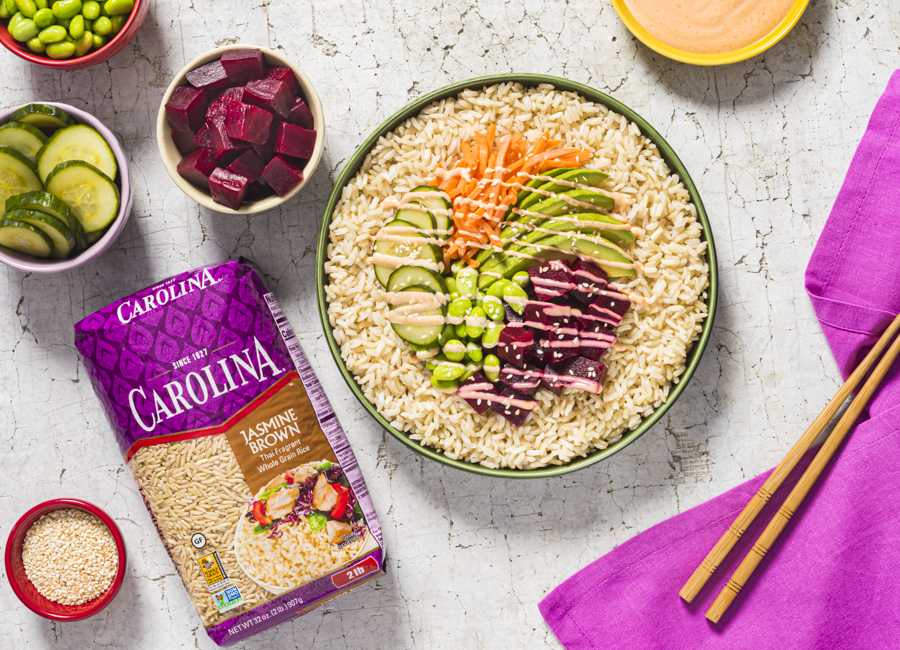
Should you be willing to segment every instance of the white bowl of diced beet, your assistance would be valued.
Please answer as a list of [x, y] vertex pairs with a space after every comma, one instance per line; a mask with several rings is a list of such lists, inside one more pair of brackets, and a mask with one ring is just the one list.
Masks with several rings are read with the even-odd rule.
[[233, 45], [212, 50], [191, 62], [172, 81], [161, 102], [157, 123], [157, 142], [166, 170], [181, 190], [196, 202], [212, 210], [230, 214], [254, 214], [275, 208], [296, 195], [309, 180], [320, 160], [324, 144], [324, 119], [321, 102], [308, 77], [295, 65], [281, 54], [266, 48], [248, 45]]

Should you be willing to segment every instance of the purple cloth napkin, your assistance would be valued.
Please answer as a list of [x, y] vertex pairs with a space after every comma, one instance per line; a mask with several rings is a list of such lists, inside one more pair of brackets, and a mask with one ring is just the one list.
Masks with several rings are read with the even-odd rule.
[[[816, 448], [786, 481], [693, 603], [687, 604], [677, 596], [680, 589], [730, 523], [768, 476], [768, 472], [706, 503], [670, 519], [633, 538], [562, 583], [540, 603], [540, 611], [565, 649], [728, 649], [831, 650], [900, 648], [900, 442], [900, 366], [897, 362], [859, 422], [768, 555], [719, 624], [710, 624], [704, 616], [709, 606], [799, 478]], [[806, 286], [825, 334], [845, 377], [900, 310], [900, 71], [896, 71], [876, 107], [806, 272]]]

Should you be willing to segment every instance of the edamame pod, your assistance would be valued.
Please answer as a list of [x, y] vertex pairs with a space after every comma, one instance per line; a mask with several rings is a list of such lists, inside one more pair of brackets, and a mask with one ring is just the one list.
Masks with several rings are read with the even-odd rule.
[[50, 58], [57, 59], [66, 59], [71, 57], [75, 51], [75, 45], [72, 43], [64, 41], [50, 44], [46, 48], [46, 53]]
[[495, 355], [489, 353], [484, 360], [483, 371], [488, 380], [492, 382], [497, 382], [499, 379], [501, 368], [499, 358]]

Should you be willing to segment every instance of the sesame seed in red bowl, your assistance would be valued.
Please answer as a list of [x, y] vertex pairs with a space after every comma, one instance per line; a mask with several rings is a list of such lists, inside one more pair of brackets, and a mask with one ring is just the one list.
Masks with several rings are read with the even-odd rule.
[[79, 499], [56, 499], [39, 504], [24, 514], [15, 524], [9, 536], [5, 552], [5, 564], [7, 577], [15, 594], [24, 605], [42, 617], [58, 621], [78, 621], [97, 614], [115, 598], [124, 579], [126, 560], [124, 541], [114, 521], [98, 507]]

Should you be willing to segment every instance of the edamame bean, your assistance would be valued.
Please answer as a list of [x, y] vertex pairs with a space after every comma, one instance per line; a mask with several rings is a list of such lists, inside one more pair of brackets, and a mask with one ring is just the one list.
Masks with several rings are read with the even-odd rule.
[[482, 335], [481, 340], [482, 347], [488, 349], [494, 348], [498, 343], [501, 333], [504, 328], [504, 326], [499, 323], [491, 323]]
[[492, 382], [498, 382], [501, 368], [499, 358], [495, 355], [489, 353], [484, 360], [483, 371], [488, 380]]
[[487, 316], [493, 321], [503, 322], [505, 316], [505, 310], [500, 299], [493, 296], [485, 296], [483, 303], [483, 308]]
[[99, 49], [103, 47], [107, 42], [105, 37], [98, 35], [95, 32], [93, 35], [93, 46], [95, 49]]
[[459, 362], [463, 360], [466, 354], [466, 345], [456, 339], [452, 339], [445, 344], [442, 348], [444, 356], [449, 360], [455, 362]]
[[109, 17], [110, 17], [110, 14], [106, 11], [105, 6], [105, 2], [100, 2], [100, 16]]
[[511, 284], [509, 280], [505, 279], [499, 279], [490, 286], [487, 291], [487, 295], [494, 297], [499, 299], [502, 298], [504, 288], [508, 285]]
[[467, 380], [480, 370], [481, 370], [481, 364], [470, 363], [466, 365], [464, 372], [459, 379], [460, 382], [463, 382]]
[[466, 356], [473, 362], [477, 363], [481, 363], [484, 357], [483, 350], [477, 343], [471, 342], [466, 347]]
[[83, 56], [89, 52], [93, 45], [93, 34], [89, 31], [85, 31], [81, 38], [76, 41], [75, 46], [75, 56], [79, 57]]
[[38, 37], [45, 45], [64, 41], [67, 34], [66, 30], [58, 25], [53, 25], [42, 30], [38, 36]]
[[456, 336], [455, 326], [451, 324], [446, 324], [443, 329], [438, 344], [441, 347]]
[[65, 29], [68, 30], [69, 24], [70, 26], [71, 19], [61, 19], [57, 18], [56, 23], [56, 24], [61, 26]]
[[40, 31], [33, 20], [26, 18], [19, 21], [13, 28], [9, 30], [12, 37], [16, 40], [21, 42], [25, 42], [37, 36]]
[[512, 277], [512, 281], [516, 284], [521, 287], [527, 287], [530, 282], [530, 276], [528, 272], [524, 271], [516, 272]]
[[130, 13], [134, 7], [134, 0], [107, 0], [103, 6], [109, 16], [124, 15]]
[[485, 319], [486, 321], [486, 312], [481, 308], [477, 307], [473, 307], [468, 316], [467, 321], [475, 321], [475, 324], [470, 324], [467, 322], [467, 334], [469, 338], [477, 338], [481, 336], [485, 329], [484, 324], [476, 324]]
[[477, 282], [477, 272], [470, 268], [465, 268], [460, 270], [456, 277], [457, 292], [458, 290], [462, 296], [470, 298], [475, 297], [478, 291]]
[[100, 4], [95, 0], [89, 0], [83, 3], [81, 14], [88, 20], [94, 20], [100, 16]]
[[37, 11], [37, 7], [34, 0], [15, 0], [15, 4], [19, 12], [21, 12], [25, 17], [29, 18], [33, 18], [33, 17]]
[[443, 363], [438, 365], [433, 371], [432, 378], [442, 382], [457, 380], [464, 374], [466, 368], [462, 364], [454, 363]]
[[6, 6], [5, 2], [0, 2], [0, 19], [5, 19], [10, 17], [10, 14]]
[[128, 16], [126, 15], [118, 15], [110, 17], [110, 20], [112, 25], [113, 33], [115, 34], [119, 33], [124, 26], [127, 20]]
[[436, 379], [433, 374], [430, 380], [432, 385], [436, 388], [443, 391], [454, 391], [458, 388], [459, 384], [459, 380], [443, 381]]
[[85, 31], [85, 22], [83, 16], [79, 15], [71, 19], [71, 21], [68, 30], [69, 35], [76, 41], [82, 37]]
[[93, 22], [92, 20], [85, 19], [84, 23], [85, 31], [88, 32], [92, 32]]
[[72, 43], [64, 41], [50, 44], [46, 48], [46, 53], [50, 58], [57, 59], [64, 59], [69, 58], [75, 53], [75, 45]]
[[[81, 12], [82, 8], [82, 0], [56, 0], [52, 5], [52, 10], [58, 19], [70, 19]], [[22, 0], [17, 0], [18, 2]]]
[[19, 11], [17, 6], [14, 0], [3, 0], [6, 9], [10, 16], [15, 16]]
[[46, 46], [39, 38], [35, 37], [36, 38], [29, 39], [26, 43], [27, 47], [33, 52], [38, 53], [44, 53]]
[[94, 21], [93, 26], [93, 33], [96, 35], [105, 36], [109, 34], [112, 30], [112, 25], [110, 19], [106, 17], [100, 17]]
[[471, 300], [459, 297], [451, 301], [447, 308], [447, 313], [450, 321], [456, 324], [469, 313], [473, 306]]
[[50, 4], [49, 0], [35, 0], [35, 4], [38, 10], [49, 8]]
[[518, 285], [510, 282], [503, 288], [503, 298], [510, 306], [515, 311], [521, 314], [524, 310], [528, 295], [524, 289]]
[[467, 338], [467, 327], [465, 322], [455, 325], [455, 334], [460, 338]]
[[45, 8], [37, 11], [33, 19], [40, 30], [56, 24], [56, 18], [50, 9]]
[[12, 29], [20, 22], [26, 18], [20, 13], [16, 11], [10, 18], [7, 26], [7, 30], [11, 33]]
[[440, 353], [426, 360], [425, 363], [426, 367], [430, 370], [434, 370], [440, 363], [447, 361], [446, 357]]
[[446, 282], [448, 290], [448, 293], [452, 293], [457, 292], [457, 284], [455, 278], [451, 277], [446, 278]]

